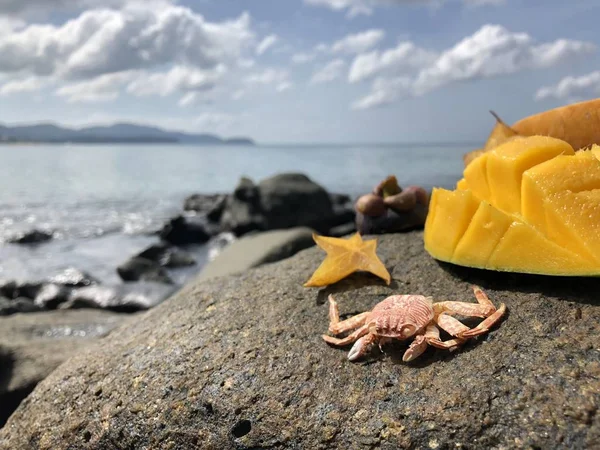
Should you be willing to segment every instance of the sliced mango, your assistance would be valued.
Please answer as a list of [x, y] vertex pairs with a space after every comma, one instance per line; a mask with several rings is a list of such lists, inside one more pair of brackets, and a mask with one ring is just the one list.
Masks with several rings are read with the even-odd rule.
[[487, 267], [505, 271], [553, 275], [588, 275], [600, 273], [598, 265], [585, 260], [574, 253], [550, 241], [532, 227], [522, 222], [513, 222], [491, 256]]
[[511, 224], [512, 218], [492, 206], [486, 202], [481, 202], [468, 227], [457, 245], [452, 257], [452, 262], [456, 261], [460, 264], [473, 267], [479, 267], [483, 268], [487, 266], [488, 259]]
[[488, 185], [490, 190], [490, 202], [499, 209], [509, 214], [521, 214], [521, 180], [524, 172], [528, 169], [562, 154], [573, 155], [574, 151], [568, 143], [554, 138], [543, 136], [534, 136], [526, 139], [522, 138], [515, 141], [511, 141], [501, 145], [489, 152], [486, 168]]
[[434, 188], [424, 235], [426, 250], [435, 258], [455, 264], [493, 270], [555, 275], [600, 275], [600, 147], [594, 146], [591, 150], [575, 152], [568, 143], [551, 137], [534, 136], [512, 139], [477, 158], [463, 171], [464, 178], [458, 181], [455, 192]]
[[479, 201], [474, 197], [470, 191], [451, 191], [437, 188], [433, 190], [430, 202], [430, 211], [426, 220], [426, 227], [425, 238], [426, 246], [429, 245], [432, 254], [438, 259], [445, 261], [450, 261], [455, 248], [459, 240], [465, 232], [469, 224], [479, 205]]

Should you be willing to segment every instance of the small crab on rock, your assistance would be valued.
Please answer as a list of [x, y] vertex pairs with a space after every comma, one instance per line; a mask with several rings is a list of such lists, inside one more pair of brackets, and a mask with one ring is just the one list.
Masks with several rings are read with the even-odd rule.
[[[351, 334], [343, 338], [339, 338], [323, 335], [326, 342], [336, 346], [344, 346], [355, 342], [348, 355], [349, 361], [354, 361], [368, 353], [372, 345], [376, 343], [380, 346], [395, 339], [402, 340], [414, 339], [403, 356], [403, 361], [409, 362], [421, 355], [429, 345], [438, 348], [454, 351], [469, 339], [487, 332], [505, 314], [506, 308], [502, 303], [497, 310], [485, 293], [477, 286], [472, 286], [478, 303], [471, 303], [455, 301], [445, 301], [433, 303], [431, 298], [419, 295], [395, 295], [388, 297], [379, 303], [370, 311], [340, 321], [337, 303], [330, 294], [329, 299], [329, 316], [330, 320], [329, 331], [335, 335], [354, 330]], [[469, 328], [452, 315], [467, 316], [485, 318], [475, 328]], [[439, 327], [454, 338], [446, 341], [441, 341]]]

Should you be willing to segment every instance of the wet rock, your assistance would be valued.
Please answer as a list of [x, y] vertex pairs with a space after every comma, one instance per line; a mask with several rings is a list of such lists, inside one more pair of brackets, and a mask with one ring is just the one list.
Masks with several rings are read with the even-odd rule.
[[15, 290], [13, 296], [14, 298], [19, 297], [24, 297], [29, 299], [34, 300], [44, 285], [45, 283], [41, 281], [27, 281], [23, 282], [18, 282]]
[[49, 283], [42, 286], [42, 287], [37, 294], [34, 301], [35, 305], [42, 309], [55, 309], [62, 303], [68, 300], [71, 292], [71, 289], [63, 285]]
[[253, 231], [261, 231], [290, 228], [298, 226], [306, 226], [323, 233], [331, 228], [354, 220], [354, 213], [348, 201], [350, 197], [339, 194], [331, 195], [322, 187], [303, 174], [293, 173], [284, 173], [262, 180], [257, 186], [249, 178], [242, 178], [234, 193], [226, 200], [223, 214], [221, 218], [221, 228], [226, 231], [233, 231], [238, 237]]
[[298, 226], [307, 226], [323, 232], [331, 226], [330, 222], [333, 218], [334, 212], [331, 198], [325, 189], [305, 175], [296, 173], [284, 173], [262, 180], [259, 184], [260, 200], [267, 224], [267, 229], [280, 229]]
[[194, 265], [196, 262], [192, 255], [185, 251], [174, 246], [164, 243], [161, 243], [152, 245], [137, 255], [135, 257], [153, 261], [164, 267], [174, 267], [172, 268]]
[[159, 233], [160, 238], [169, 243], [175, 245], [180, 245], [201, 244], [206, 242], [211, 238], [207, 231], [206, 226], [197, 219], [181, 216], [177, 216], [169, 221]]
[[70, 287], [80, 287], [87, 286], [100, 283], [99, 281], [91, 275], [85, 272], [75, 268], [69, 267], [62, 272], [50, 278], [49, 281], [52, 283]]
[[[308, 449], [383, 448], [540, 448], [595, 448], [600, 440], [600, 354], [597, 350], [600, 327], [599, 278], [580, 278], [568, 283], [561, 279], [472, 270], [435, 262], [423, 249], [422, 231], [379, 235], [377, 253], [393, 276], [390, 285], [368, 274], [357, 273], [324, 289], [309, 289], [302, 286], [323, 260], [323, 250], [313, 247], [287, 259], [239, 274], [193, 283], [143, 316], [112, 332], [98, 347], [70, 358], [36, 387], [0, 431], [0, 448], [114, 448], [115, 443], [124, 448], [304, 448]], [[496, 305], [507, 303], [507, 317], [488, 334], [472, 340], [455, 352], [430, 348], [411, 364], [400, 361], [407, 344], [385, 344], [383, 354], [376, 351], [366, 365], [347, 361], [348, 348], [330, 348], [321, 338], [329, 323], [326, 297], [335, 294], [343, 317], [370, 309], [388, 295], [403, 293], [428, 295], [437, 299], [475, 302], [470, 284], [481, 285]]]
[[73, 290], [68, 301], [60, 306], [61, 309], [71, 309], [90, 308], [103, 309], [118, 312], [134, 312], [149, 309], [159, 304], [171, 295], [177, 288], [160, 283], [143, 282], [126, 285], [107, 286], [107, 285], [86, 287]]
[[[19, 404], [33, 389], [36, 385], [65, 360], [80, 351], [87, 349], [116, 326], [132, 316], [92, 310], [84, 311], [63, 311], [59, 310], [0, 318], [0, 428]], [[1, 442], [0, 447], [4, 448]]]
[[229, 232], [225, 232], [218, 235], [209, 242], [208, 260], [213, 261], [225, 248], [236, 240], [235, 234]]
[[224, 208], [227, 195], [223, 194], [213, 194], [209, 195], [199, 194], [194, 194], [186, 199], [184, 203], [184, 210], [188, 211], [192, 211], [205, 214], [208, 220], [215, 222], [219, 221]]
[[253, 231], [262, 231], [267, 229], [266, 219], [263, 214], [260, 202], [260, 196], [258, 188], [249, 178], [242, 177], [232, 195], [226, 199], [220, 221], [221, 230], [233, 232], [237, 237]]
[[11, 299], [16, 298], [17, 294], [17, 289], [18, 285], [17, 281], [13, 280], [8, 280], [4, 279], [0, 281], [0, 296]]
[[40, 311], [41, 309], [38, 305], [34, 304], [32, 300], [28, 298], [19, 297], [14, 299], [0, 298], [0, 316], [8, 316], [13, 314], [22, 313], [28, 313]]
[[53, 237], [53, 233], [48, 231], [38, 230], [35, 229], [33, 230], [21, 233], [12, 237], [7, 240], [8, 243], [19, 244], [33, 244], [42, 243], [51, 240]]
[[173, 284], [173, 280], [169, 276], [165, 269], [158, 263], [141, 257], [133, 257], [118, 267], [117, 272], [123, 281], [150, 281], [168, 284]]

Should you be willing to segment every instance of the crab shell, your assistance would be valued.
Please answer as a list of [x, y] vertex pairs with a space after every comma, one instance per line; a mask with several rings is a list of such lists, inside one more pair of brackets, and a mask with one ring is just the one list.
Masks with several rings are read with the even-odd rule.
[[375, 306], [368, 317], [366, 321], [370, 333], [374, 334], [381, 337], [403, 340], [408, 339], [422, 331], [434, 319], [434, 314], [432, 298], [419, 295], [395, 295], [387, 298]]

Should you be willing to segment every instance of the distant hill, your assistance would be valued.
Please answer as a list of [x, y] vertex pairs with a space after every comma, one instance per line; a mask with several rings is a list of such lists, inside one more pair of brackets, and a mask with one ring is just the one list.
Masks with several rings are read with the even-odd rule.
[[63, 127], [49, 123], [41, 123], [29, 125], [10, 126], [0, 125], [0, 142], [73, 143], [174, 143], [208, 145], [256, 145], [252, 139], [243, 137], [237, 137], [225, 139], [212, 134], [196, 134], [165, 130], [157, 127], [125, 123], [118, 123], [113, 125], [88, 127], [78, 129]]

